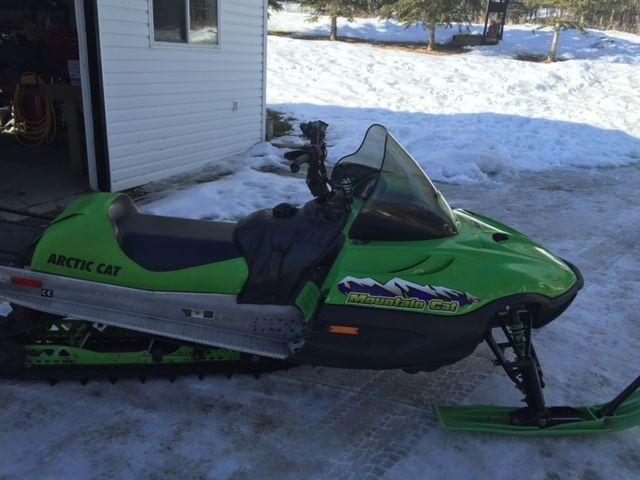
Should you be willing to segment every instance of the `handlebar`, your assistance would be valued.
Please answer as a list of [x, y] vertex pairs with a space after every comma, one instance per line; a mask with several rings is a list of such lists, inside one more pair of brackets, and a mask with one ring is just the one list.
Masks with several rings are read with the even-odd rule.
[[310, 145], [303, 146], [299, 149], [285, 153], [284, 157], [291, 161], [290, 168], [293, 173], [298, 173], [304, 164], [308, 164], [306, 183], [314, 197], [317, 197], [319, 201], [324, 201], [329, 195], [329, 182], [326, 170], [325, 161], [327, 153], [325, 141], [326, 131], [328, 124], [319, 120], [312, 122], [304, 123], [299, 126], [304, 136], [310, 140]]
[[290, 170], [294, 173], [298, 173], [302, 165], [310, 162], [309, 154], [302, 150], [296, 150], [289, 152], [285, 153], [285, 158], [291, 161]]

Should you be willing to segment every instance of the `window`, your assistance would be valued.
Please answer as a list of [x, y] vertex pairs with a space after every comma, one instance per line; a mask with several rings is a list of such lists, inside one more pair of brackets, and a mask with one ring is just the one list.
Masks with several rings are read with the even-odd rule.
[[152, 0], [153, 6], [153, 38], [155, 42], [164, 42], [176, 44], [211, 45], [217, 46], [219, 42], [219, 25], [218, 0]]

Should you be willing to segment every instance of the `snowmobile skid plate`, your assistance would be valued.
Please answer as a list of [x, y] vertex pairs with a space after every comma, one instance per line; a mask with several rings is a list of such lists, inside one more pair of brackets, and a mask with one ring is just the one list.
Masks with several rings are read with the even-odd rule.
[[640, 392], [636, 392], [630, 395], [610, 416], [600, 416], [599, 412], [608, 404], [576, 408], [564, 407], [549, 407], [550, 419], [558, 419], [568, 413], [571, 418], [580, 416], [584, 418], [564, 423], [557, 423], [552, 420], [550, 427], [525, 426], [515, 425], [511, 422], [513, 414], [521, 410], [513, 407], [489, 406], [434, 406], [435, 413], [441, 426], [448, 429], [476, 431], [503, 434], [529, 436], [576, 435], [607, 433], [625, 430], [640, 425]]

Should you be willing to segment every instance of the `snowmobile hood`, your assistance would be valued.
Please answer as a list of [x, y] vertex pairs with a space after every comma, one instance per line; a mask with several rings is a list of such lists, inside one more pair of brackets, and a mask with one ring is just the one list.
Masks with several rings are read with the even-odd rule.
[[543, 294], [551, 298], [561, 295], [571, 288], [580, 279], [574, 268], [542, 246], [516, 230], [489, 218], [463, 210], [456, 210], [455, 215], [461, 223], [461, 228], [467, 229], [466, 234], [460, 239], [461, 243], [471, 242], [476, 244], [483, 253], [491, 256], [496, 265], [503, 270], [505, 274], [513, 275], [512, 280], [520, 283], [520, 287], [523, 293], [531, 292]]
[[490, 303], [517, 296], [542, 303], [555, 299], [570, 297], [583, 285], [578, 272], [565, 262], [523, 234], [494, 220], [457, 208], [453, 213], [458, 231], [455, 235], [423, 241], [388, 242], [384, 241], [361, 242], [350, 239], [323, 287], [329, 290], [327, 303], [344, 304], [403, 310], [410, 309], [415, 312], [442, 315], [458, 315], [477, 310]]

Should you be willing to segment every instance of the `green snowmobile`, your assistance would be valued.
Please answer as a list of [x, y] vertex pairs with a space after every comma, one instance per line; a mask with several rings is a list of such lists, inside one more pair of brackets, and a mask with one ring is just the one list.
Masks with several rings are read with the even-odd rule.
[[467, 357], [484, 340], [496, 356], [496, 362], [523, 393], [526, 407], [435, 407], [440, 423], [448, 428], [539, 435], [570, 434], [620, 430], [640, 424], [640, 376], [609, 404], [579, 408], [545, 406], [542, 372], [532, 341], [532, 330], [544, 326], [564, 312], [584, 283], [578, 269], [518, 232], [487, 217], [451, 207], [413, 159], [383, 126], [371, 125], [359, 150], [339, 161], [328, 176], [324, 138], [327, 125], [320, 121], [302, 125], [311, 143], [286, 155], [294, 172], [307, 165], [307, 184], [315, 198], [300, 208], [288, 203], [257, 212], [236, 223], [191, 220], [141, 214], [127, 195], [94, 193], [72, 203], [45, 227], [26, 222], [0, 222], [0, 298], [12, 304], [12, 311], [0, 320], [0, 375], [48, 379], [106, 377], [167, 375], [246, 372], [259, 373], [301, 364], [357, 369], [402, 369], [411, 373], [434, 370]]

